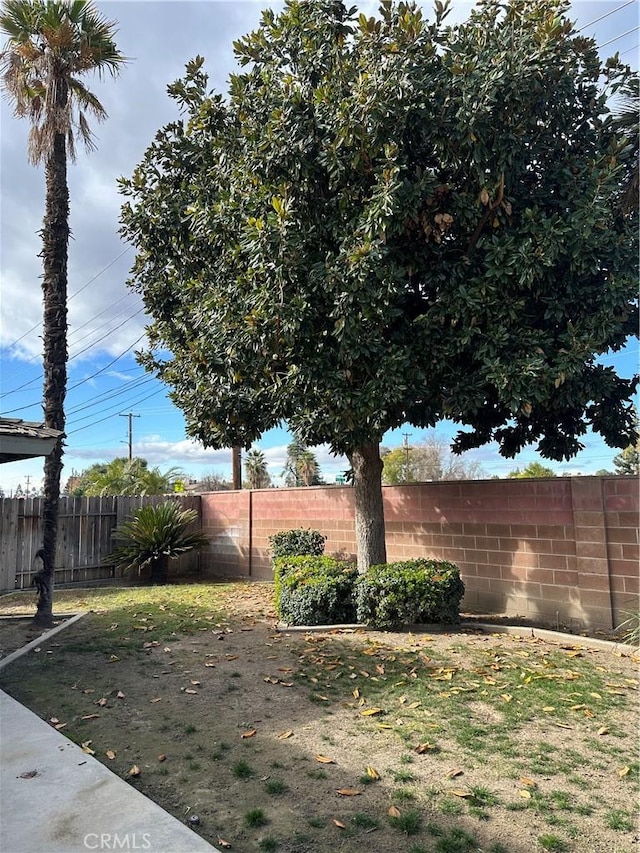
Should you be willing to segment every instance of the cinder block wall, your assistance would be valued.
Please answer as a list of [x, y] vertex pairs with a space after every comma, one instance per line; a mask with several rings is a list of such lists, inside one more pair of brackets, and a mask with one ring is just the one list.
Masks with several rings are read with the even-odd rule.
[[[432, 557], [451, 560], [459, 566], [467, 588], [463, 605], [467, 611], [518, 615], [581, 628], [612, 628], [638, 606], [638, 479], [581, 477], [533, 480], [466, 481], [383, 487], [388, 560]], [[349, 487], [310, 488], [211, 493], [202, 496], [203, 526], [212, 543], [201, 561], [205, 574], [271, 579], [267, 537], [277, 531], [301, 526], [319, 529], [327, 536], [326, 553], [347, 556], [355, 555], [353, 492]]]

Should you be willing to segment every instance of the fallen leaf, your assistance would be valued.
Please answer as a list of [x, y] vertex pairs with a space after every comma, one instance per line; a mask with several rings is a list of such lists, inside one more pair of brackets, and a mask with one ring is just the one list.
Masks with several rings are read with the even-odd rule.
[[49, 721], [50, 723], [55, 725], [56, 724], [60, 722], [59, 719], [60, 718], [52, 717]]
[[91, 749], [90, 745], [93, 741], [89, 740], [87, 741], [86, 741], [81, 744], [81, 748], [84, 753], [91, 755], [95, 755], [95, 750]]
[[346, 829], [346, 828], [345, 824], [340, 821], [336, 819], [333, 819], [333, 822], [335, 826], [342, 829]]
[[535, 788], [537, 787], [537, 783], [533, 780], [527, 777], [520, 777], [519, 781], [521, 784], [526, 786], [530, 788]]
[[457, 797], [462, 798], [469, 798], [473, 796], [471, 792], [463, 789], [453, 789], [448, 792]]
[[108, 700], [104, 697], [103, 697], [98, 700], [94, 703], [101, 707], [103, 707], [107, 705]]
[[156, 703], [161, 701], [161, 697], [157, 697], [150, 700], [150, 703]]
[[380, 775], [378, 771], [374, 768], [371, 766], [367, 766], [366, 769], [367, 776], [371, 778], [371, 779], [378, 780], [380, 779]]
[[85, 715], [81, 717], [81, 720], [91, 720], [99, 718], [101, 716], [98, 714], [88, 714], [90, 715]]
[[124, 699], [125, 698], [125, 694], [120, 690], [118, 690], [116, 696], [116, 698], [120, 699]]
[[66, 721], [65, 723], [59, 723], [55, 725], [55, 729], [59, 731], [60, 730], [61, 730], [67, 726], [67, 725]]
[[423, 754], [429, 751], [436, 749], [436, 745], [426, 742], [419, 745], [415, 748], [415, 752], [419, 754]]
[[110, 749], [105, 752], [106, 757], [110, 759], [110, 760], [114, 760], [116, 757], [116, 752]]
[[287, 739], [293, 736], [293, 730], [285, 730], [287, 731], [280, 732], [277, 736], [278, 739]]
[[556, 726], [560, 727], [564, 729], [573, 729], [573, 726], [567, 724], [561, 723], [556, 723]]
[[464, 771], [460, 769], [451, 769], [446, 773], [446, 777], [449, 778], [454, 778], [464, 774]]
[[361, 712], [361, 715], [367, 717], [385, 713], [382, 708], [375, 707]]
[[358, 688], [357, 687], [352, 691], [352, 695], [357, 699], [360, 698], [360, 692]]
[[618, 770], [618, 776], [622, 778], [628, 775], [630, 771], [630, 766], [626, 766]]
[[18, 778], [27, 779], [33, 778], [39, 775], [38, 771], [36, 770], [30, 770], [32, 771], [27, 771], [21, 774], [20, 774]]
[[166, 754], [160, 754], [159, 756], [158, 754], [157, 760], [160, 762], [164, 762], [167, 758]]
[[340, 788], [342, 789], [337, 789], [337, 793], [343, 796], [353, 796], [360, 795], [361, 791], [357, 789], [351, 788]]
[[321, 754], [316, 754], [315, 756], [315, 760], [320, 763], [327, 764], [335, 764], [335, 761], [331, 758]]
[[529, 790], [523, 789], [519, 791], [519, 796], [522, 798], [529, 799], [531, 798], [531, 794]]
[[597, 735], [601, 736], [609, 733], [609, 729], [605, 726], [603, 726], [597, 731]]
[[190, 684], [191, 683], [194, 686], [201, 686], [201, 682], [197, 680], [191, 680]]
[[232, 847], [231, 843], [219, 837], [217, 840], [217, 842], [221, 847], [227, 849]]
[[388, 815], [393, 818], [397, 818], [400, 817], [400, 812], [398, 808], [394, 806], [391, 806], [388, 810]]
[[409, 709], [415, 709], [417, 708], [422, 704], [418, 701], [416, 701], [411, 703], [407, 706], [408, 708]]
[[547, 713], [551, 713], [555, 711], [556, 710], [555, 707], [551, 706], [544, 706], [542, 710]]
[[128, 772], [129, 777], [130, 776], [135, 777], [139, 776], [141, 772], [140, 768], [136, 765], [134, 764], [130, 769]]
[[192, 695], [197, 695], [198, 691], [190, 688], [187, 688], [183, 690], [184, 693]]
[[257, 733], [257, 729], [253, 729], [246, 731], [241, 734], [241, 739], [246, 739], [254, 737]]

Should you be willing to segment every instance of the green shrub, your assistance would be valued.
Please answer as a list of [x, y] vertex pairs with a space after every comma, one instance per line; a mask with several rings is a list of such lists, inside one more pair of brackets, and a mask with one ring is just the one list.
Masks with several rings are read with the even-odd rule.
[[358, 578], [356, 589], [357, 620], [375, 629], [392, 630], [414, 623], [453, 623], [459, 621], [459, 605], [465, 589], [456, 565], [445, 561], [419, 559], [417, 560], [372, 566], [365, 575]]
[[198, 520], [198, 513], [191, 509], [182, 510], [178, 503], [169, 501], [156, 505], [148, 505], [140, 507], [123, 523], [112, 532], [112, 538], [123, 543], [110, 554], [108, 560], [126, 571], [131, 570], [140, 571], [150, 565], [151, 570], [151, 583], [166, 583], [168, 574], [168, 562], [195, 548], [200, 548], [208, 544], [207, 538], [199, 531], [189, 531], [190, 527]]
[[319, 556], [323, 555], [326, 537], [316, 530], [299, 528], [277, 532], [269, 537], [271, 555], [274, 560], [281, 557], [300, 556]]
[[356, 565], [324, 556], [279, 557], [274, 562], [275, 606], [280, 618], [289, 625], [308, 625], [337, 624], [354, 622], [356, 614], [354, 595], [354, 586], [358, 575]]

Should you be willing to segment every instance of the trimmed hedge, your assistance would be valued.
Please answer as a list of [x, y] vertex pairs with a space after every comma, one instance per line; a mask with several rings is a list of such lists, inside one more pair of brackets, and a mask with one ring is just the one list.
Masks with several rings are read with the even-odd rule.
[[308, 555], [313, 556], [319, 556], [323, 554], [326, 537], [317, 530], [299, 528], [277, 532], [269, 537], [272, 559], [283, 557]]
[[454, 623], [459, 621], [459, 607], [465, 589], [457, 565], [444, 561], [420, 559], [372, 566], [365, 575], [358, 578], [356, 589], [357, 620], [375, 629], [394, 630], [410, 624], [423, 623]]
[[354, 622], [356, 618], [354, 587], [359, 574], [354, 564], [324, 556], [277, 557], [274, 562], [275, 607], [279, 617], [289, 625], [306, 625], [341, 624]]

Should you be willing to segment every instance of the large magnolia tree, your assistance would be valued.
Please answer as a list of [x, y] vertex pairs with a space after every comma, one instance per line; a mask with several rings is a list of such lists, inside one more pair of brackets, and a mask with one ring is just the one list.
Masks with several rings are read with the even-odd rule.
[[[88, 117], [103, 121], [107, 114], [101, 103], [84, 85], [82, 78], [88, 72], [118, 72], [124, 59], [116, 47], [114, 23], [101, 16], [92, 3], [85, 0], [58, 3], [53, 0], [4, 0], [0, 8], [0, 30], [8, 38], [0, 55], [2, 86], [12, 103], [16, 117], [28, 117], [31, 123], [27, 154], [33, 165], [44, 163], [46, 184], [45, 214], [42, 228], [43, 290], [44, 316], [43, 324], [44, 420], [46, 426], [64, 432], [67, 352], [67, 267], [69, 232], [69, 196], [67, 180], [67, 158], [75, 159], [76, 139], [80, 138], [89, 151], [95, 147]], [[44, 465], [43, 542], [38, 554], [42, 559], [42, 568], [34, 577], [39, 592], [35, 624], [51, 625], [59, 495], [64, 441], [60, 438]]]
[[577, 453], [588, 425], [613, 446], [627, 446], [634, 432], [630, 399], [635, 385], [596, 363], [596, 355], [620, 349], [636, 329], [637, 215], [620, 204], [630, 151], [608, 107], [608, 96], [630, 79], [630, 71], [613, 59], [602, 68], [594, 42], [574, 31], [563, 0], [483, 0], [463, 24], [447, 27], [445, 5], [438, 3], [432, 24], [413, 3], [383, 2], [378, 17], [367, 18], [333, 0], [291, 1], [280, 15], [265, 11], [259, 29], [234, 44], [241, 72], [231, 76], [227, 97], [209, 91], [202, 57], [189, 62], [185, 78], [168, 87], [183, 117], [160, 130], [131, 179], [123, 180], [122, 232], [138, 250], [131, 281], [153, 319], [144, 365], [170, 386], [172, 398], [185, 414], [189, 434], [212, 446], [249, 445], [265, 431], [285, 420], [304, 444], [324, 443], [348, 456], [353, 471], [359, 568], [385, 560], [379, 443], [385, 431], [407, 422], [425, 429], [447, 417], [461, 425], [453, 447], [458, 452], [494, 441], [508, 458], [532, 442], [544, 458], [563, 459]]

